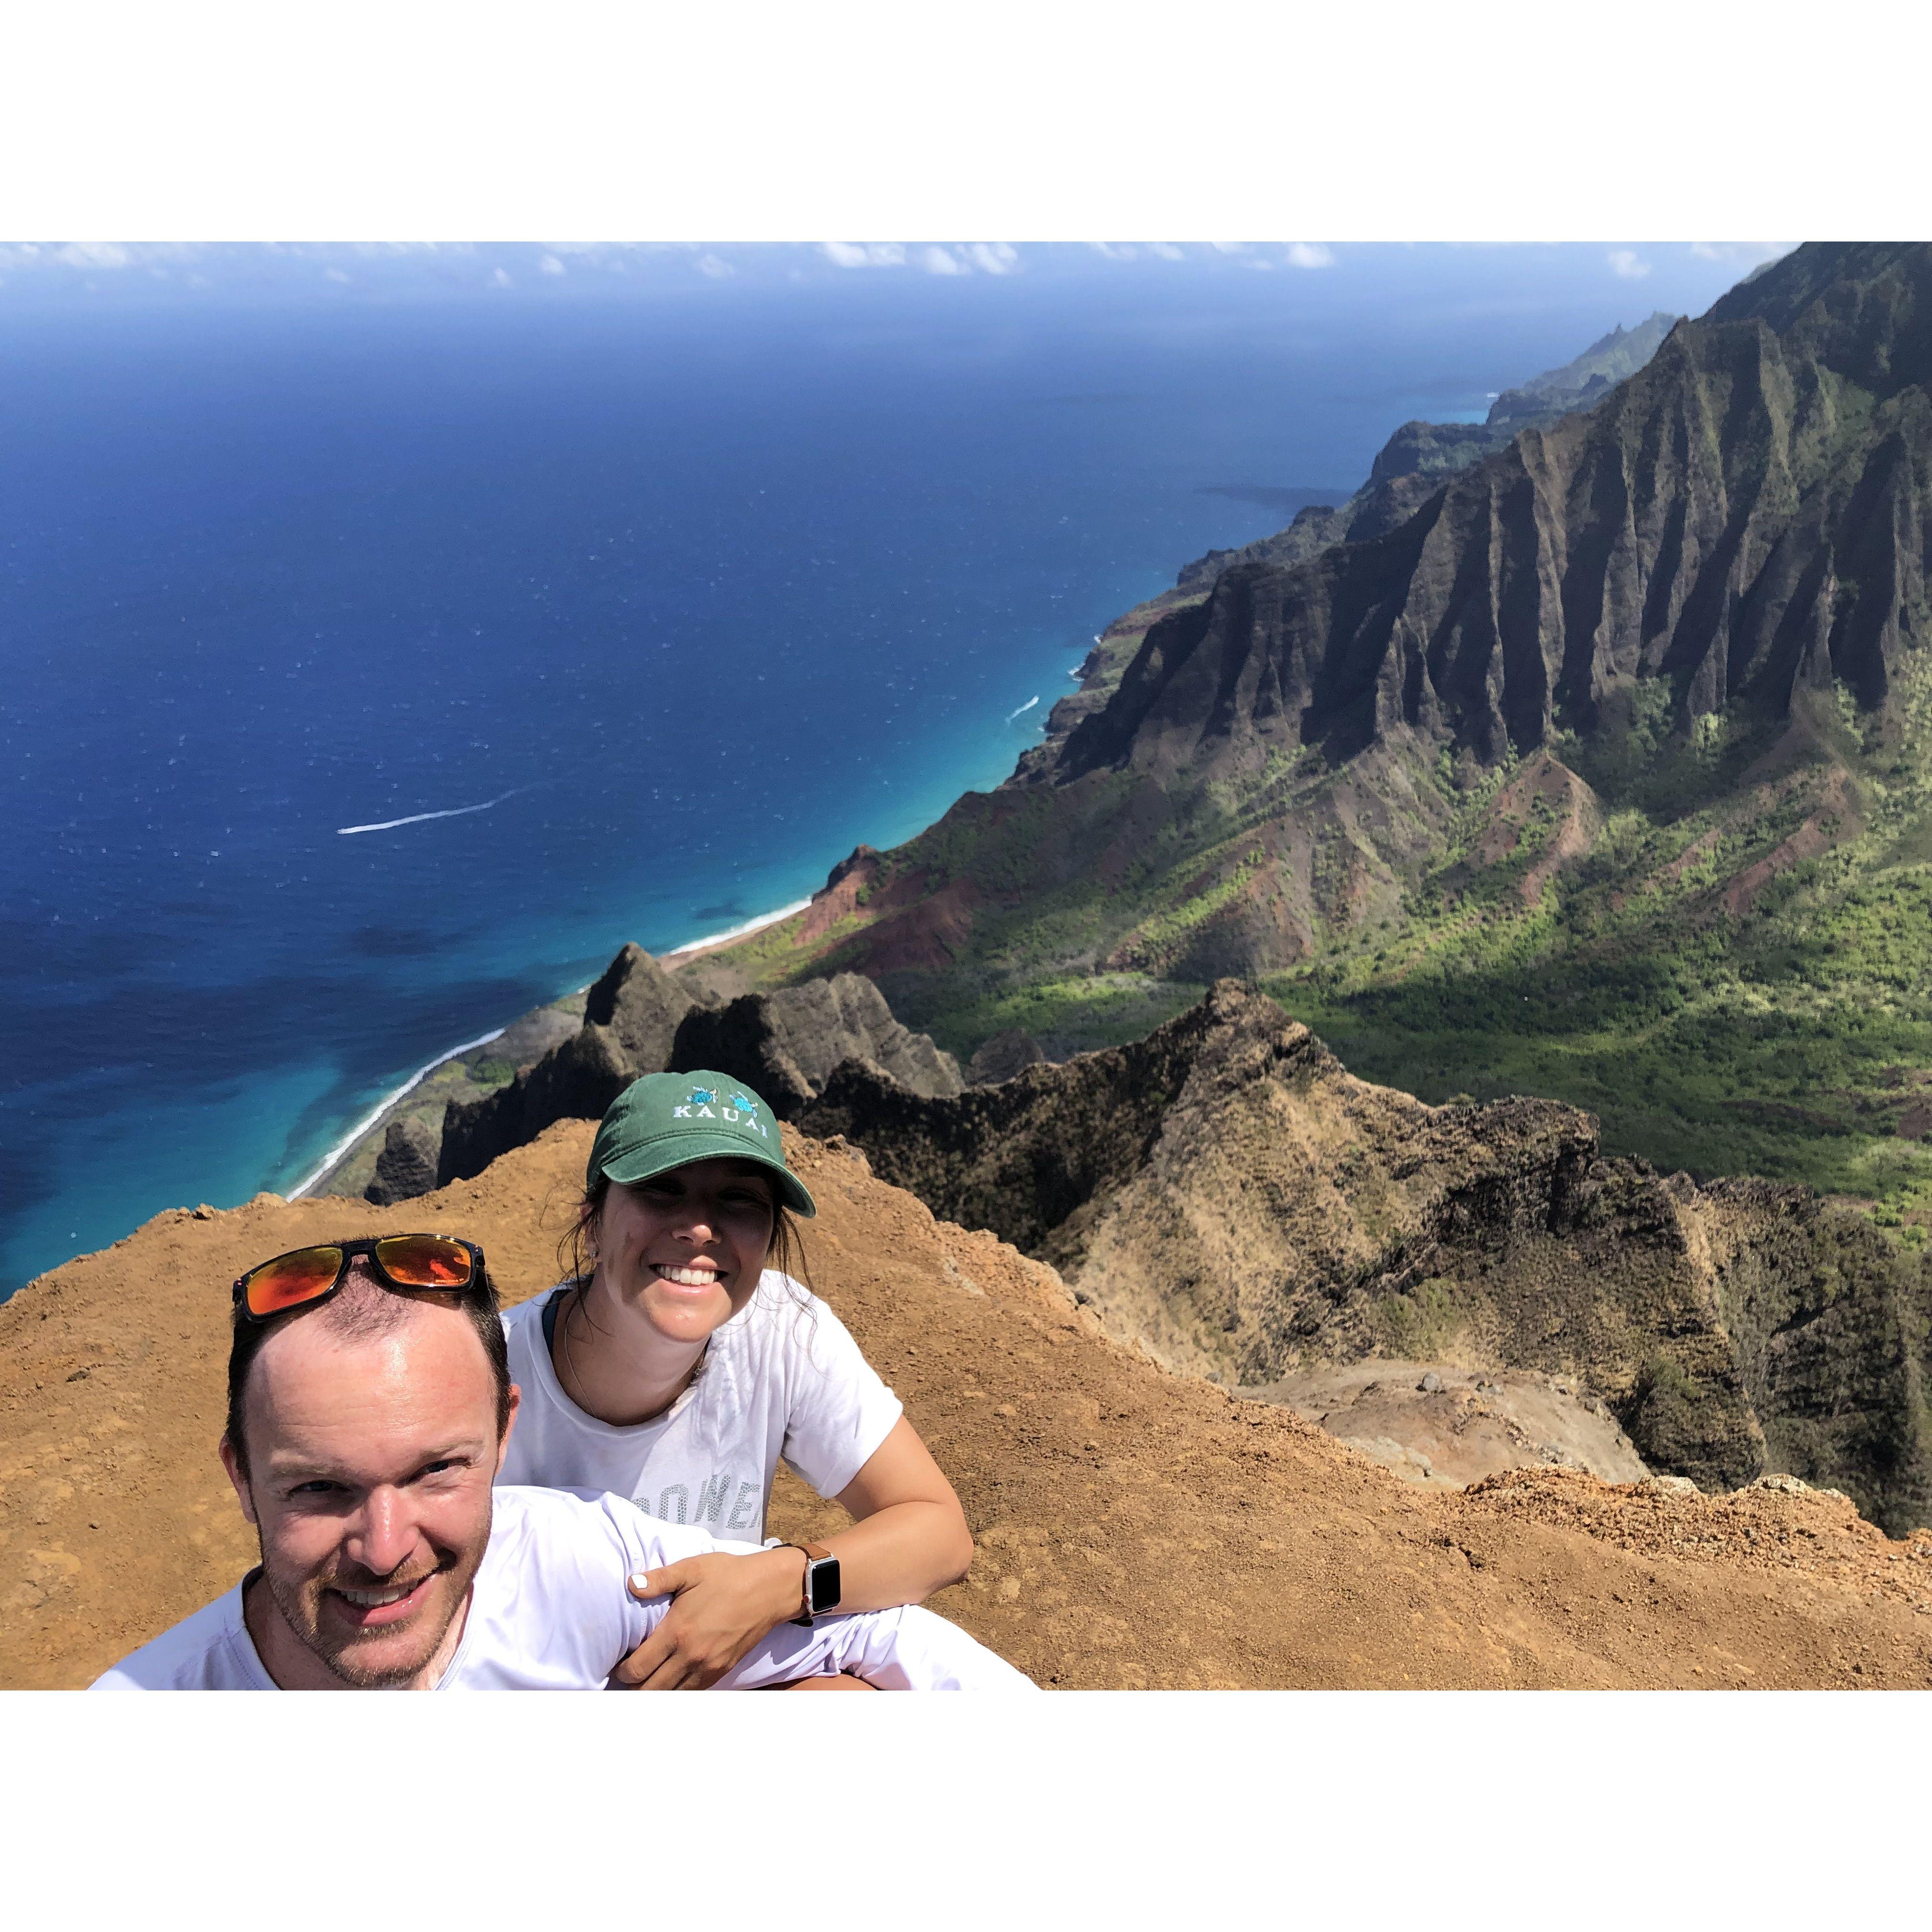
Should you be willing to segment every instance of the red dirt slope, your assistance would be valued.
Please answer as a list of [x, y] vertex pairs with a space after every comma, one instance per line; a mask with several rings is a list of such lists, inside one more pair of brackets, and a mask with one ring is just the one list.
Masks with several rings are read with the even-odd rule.
[[[1828, 1496], [1761, 1489], [1714, 1500], [1562, 1474], [1516, 1473], [1460, 1493], [1406, 1485], [1286, 1412], [1165, 1372], [1101, 1334], [1046, 1270], [992, 1238], [944, 1225], [839, 1147], [791, 1142], [823, 1209], [809, 1244], [818, 1286], [851, 1326], [958, 1484], [980, 1545], [971, 1577], [936, 1604], [1045, 1683], [1074, 1686], [1932, 1685], [1932, 1533], [1892, 1544]], [[265, 1196], [228, 1214], [164, 1215], [116, 1247], [56, 1270], [0, 1308], [0, 1675], [8, 1687], [75, 1685], [232, 1582], [253, 1547], [216, 1462], [228, 1282], [244, 1265], [290, 1246], [353, 1230], [439, 1227], [482, 1240], [510, 1300], [554, 1280], [553, 1246], [592, 1130], [566, 1122], [472, 1180], [395, 1209]], [[838, 1516], [790, 1484], [776, 1514], [782, 1531]]]

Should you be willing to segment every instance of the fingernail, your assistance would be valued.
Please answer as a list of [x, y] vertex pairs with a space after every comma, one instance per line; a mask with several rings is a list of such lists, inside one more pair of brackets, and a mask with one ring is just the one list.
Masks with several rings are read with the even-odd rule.
[[649, 1588], [649, 1573], [643, 1572], [632, 1573], [628, 1580], [632, 1588], [641, 1592]]

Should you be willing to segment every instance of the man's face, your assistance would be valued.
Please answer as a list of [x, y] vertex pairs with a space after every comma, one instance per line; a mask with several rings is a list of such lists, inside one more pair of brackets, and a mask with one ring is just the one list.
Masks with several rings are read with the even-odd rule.
[[493, 1378], [482, 1343], [461, 1311], [442, 1297], [409, 1297], [406, 1319], [374, 1336], [344, 1337], [316, 1316], [296, 1318], [266, 1342], [250, 1371], [244, 1414], [250, 1474], [244, 1481], [228, 1443], [221, 1451], [247, 1516], [258, 1528], [266, 1586], [288, 1634], [340, 1682], [358, 1688], [406, 1686], [448, 1662], [440, 1652], [465, 1600], [490, 1534], [492, 1481], [502, 1460]]

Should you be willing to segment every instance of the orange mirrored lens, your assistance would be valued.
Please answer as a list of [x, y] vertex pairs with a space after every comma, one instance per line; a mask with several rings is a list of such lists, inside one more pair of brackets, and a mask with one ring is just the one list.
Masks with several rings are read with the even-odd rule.
[[308, 1302], [328, 1291], [341, 1267], [344, 1253], [339, 1246], [320, 1246], [301, 1250], [263, 1265], [245, 1278], [245, 1303], [250, 1313], [261, 1318]]
[[472, 1270], [470, 1252], [458, 1241], [430, 1236], [401, 1236], [385, 1238], [376, 1245], [376, 1256], [381, 1266], [394, 1282], [404, 1286], [426, 1288], [460, 1288], [469, 1285]]

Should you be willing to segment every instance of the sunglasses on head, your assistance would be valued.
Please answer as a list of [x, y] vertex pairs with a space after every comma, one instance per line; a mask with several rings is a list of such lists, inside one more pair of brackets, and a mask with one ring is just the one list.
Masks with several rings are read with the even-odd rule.
[[354, 1257], [366, 1256], [375, 1276], [386, 1286], [400, 1291], [467, 1289], [482, 1279], [484, 1256], [480, 1246], [459, 1238], [418, 1233], [316, 1245], [290, 1251], [248, 1270], [232, 1285], [237, 1313], [250, 1321], [262, 1322], [291, 1309], [321, 1301], [335, 1292], [346, 1278]]

